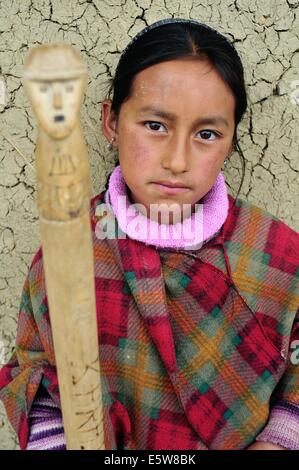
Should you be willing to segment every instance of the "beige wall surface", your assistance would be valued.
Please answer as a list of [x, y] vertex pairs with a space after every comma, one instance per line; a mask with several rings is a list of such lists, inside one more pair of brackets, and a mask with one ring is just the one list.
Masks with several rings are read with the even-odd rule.
[[[30, 262], [39, 245], [38, 218], [35, 200], [36, 186], [34, 164], [34, 145], [36, 137], [36, 123], [21, 82], [22, 64], [29, 49], [36, 44], [64, 41], [75, 46], [81, 51], [89, 69], [89, 82], [82, 114], [82, 120], [89, 151], [94, 195], [103, 190], [106, 176], [114, 166], [115, 155], [108, 153], [101, 131], [100, 105], [107, 92], [108, 80], [113, 74], [122, 49], [136, 33], [156, 20], [172, 16], [189, 17], [202, 21], [222, 32], [235, 43], [244, 63], [249, 103], [248, 111], [239, 128], [239, 143], [246, 160], [246, 173], [240, 197], [260, 206], [283, 220], [295, 230], [299, 230], [298, 192], [299, 160], [299, 0], [293, 0], [158, 0], [1, 0], [0, 5], [0, 239], [0, 363], [6, 362], [10, 357], [14, 344], [20, 295]], [[3, 407], [0, 402], [0, 449], [18, 449], [16, 437], [9, 424]], [[225, 171], [226, 180], [231, 194], [236, 194], [241, 180], [241, 160], [235, 152]]]

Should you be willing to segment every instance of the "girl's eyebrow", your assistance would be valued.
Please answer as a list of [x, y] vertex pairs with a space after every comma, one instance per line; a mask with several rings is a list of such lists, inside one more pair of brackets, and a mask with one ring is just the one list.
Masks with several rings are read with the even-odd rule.
[[[170, 121], [176, 121], [177, 117], [176, 115], [170, 112], [161, 109], [154, 106], [144, 106], [137, 111], [141, 114], [143, 114], [150, 113], [159, 117], [161, 117]], [[205, 116], [207, 117], [202, 117], [195, 120], [196, 121], [192, 124], [195, 125], [193, 126], [210, 124], [215, 125], [224, 125], [225, 127], [229, 127], [228, 121], [223, 117], [221, 116]]]

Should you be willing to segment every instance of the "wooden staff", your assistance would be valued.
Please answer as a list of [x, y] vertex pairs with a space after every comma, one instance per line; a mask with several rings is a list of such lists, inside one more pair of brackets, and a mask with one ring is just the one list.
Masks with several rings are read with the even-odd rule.
[[36, 149], [37, 189], [37, 200], [40, 216], [40, 229], [45, 277], [53, 339], [67, 449], [78, 450], [104, 450], [103, 415], [101, 392], [98, 337], [96, 315], [93, 254], [91, 230], [89, 214], [90, 198], [90, 176], [85, 144], [79, 116], [87, 80], [87, 69], [79, 53], [68, 44], [42, 45], [31, 50], [24, 66], [24, 84], [38, 121], [38, 135]]

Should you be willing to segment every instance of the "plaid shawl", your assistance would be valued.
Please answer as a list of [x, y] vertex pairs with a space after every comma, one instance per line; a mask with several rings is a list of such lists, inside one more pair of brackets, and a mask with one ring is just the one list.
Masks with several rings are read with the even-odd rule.
[[[96, 295], [99, 335], [101, 369], [103, 377], [104, 424], [107, 449], [244, 449], [251, 444], [267, 422], [271, 408], [282, 399], [299, 405], [299, 366], [291, 362], [292, 340], [299, 340], [299, 262], [299, 234], [269, 213], [247, 202], [229, 196], [228, 216], [220, 232], [197, 251], [172, 251], [160, 249], [129, 239], [98, 239], [94, 233], [110, 214], [96, 215], [103, 205], [103, 193], [91, 200], [91, 217], [93, 232]], [[34, 257], [22, 292], [15, 351], [9, 362], [0, 372], [0, 397], [4, 403], [8, 417], [19, 438], [21, 448], [26, 449], [28, 437], [28, 418], [31, 406], [40, 384], [46, 388], [55, 402], [60, 405], [54, 354], [42, 261], [41, 248]]]

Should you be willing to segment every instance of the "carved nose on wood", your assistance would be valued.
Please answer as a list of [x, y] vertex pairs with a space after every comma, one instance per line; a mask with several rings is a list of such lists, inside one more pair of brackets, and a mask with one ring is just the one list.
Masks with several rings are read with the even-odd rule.
[[53, 98], [53, 104], [54, 108], [61, 108], [62, 106], [62, 99], [61, 92], [59, 91], [54, 91]]

